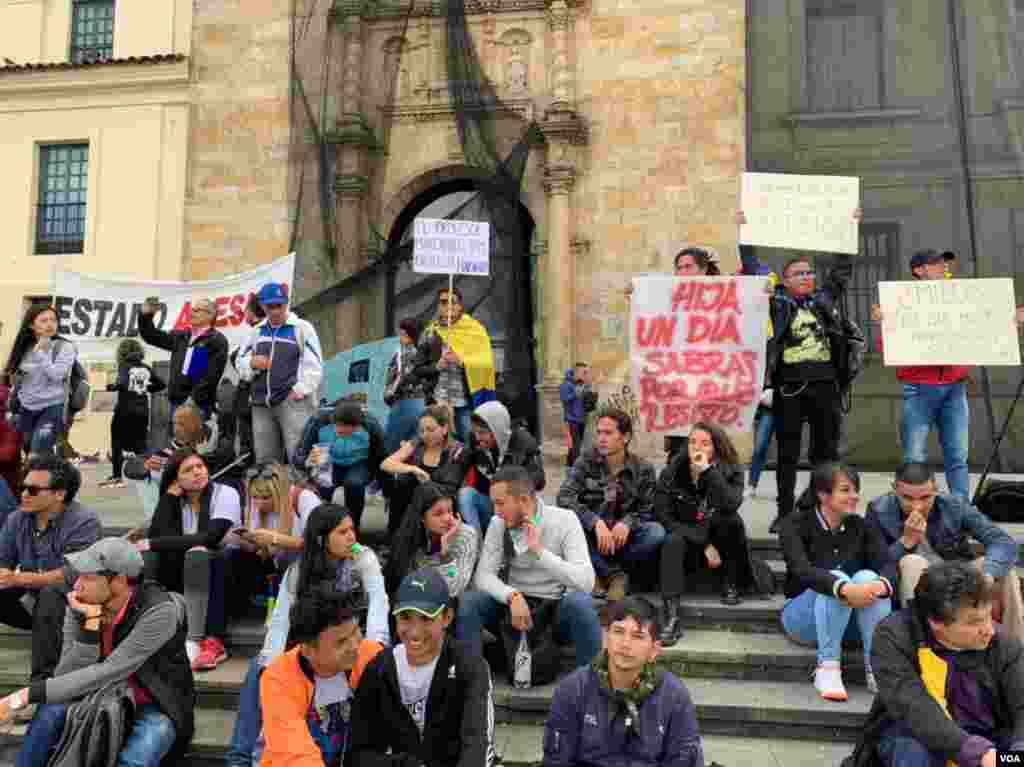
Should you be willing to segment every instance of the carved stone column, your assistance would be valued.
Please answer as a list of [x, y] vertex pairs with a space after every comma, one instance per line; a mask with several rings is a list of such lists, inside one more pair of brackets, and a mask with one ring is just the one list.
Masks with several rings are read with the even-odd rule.
[[[570, 196], [576, 177], [576, 171], [570, 163], [556, 161], [547, 165], [543, 182], [547, 195], [548, 244], [544, 267], [544, 295], [545, 339], [544, 382], [550, 384], [559, 384], [566, 366], [570, 364], [574, 354], [574, 323], [575, 277], [570, 246], [572, 234], [571, 229]], [[549, 154], [558, 153], [564, 156], [565, 146], [560, 144], [549, 149]]]
[[574, 79], [570, 59], [568, 37], [571, 24], [571, 12], [565, 0], [552, 0], [548, 8], [549, 46], [551, 53], [551, 93], [553, 100], [550, 110], [561, 111], [570, 109], [573, 102]]

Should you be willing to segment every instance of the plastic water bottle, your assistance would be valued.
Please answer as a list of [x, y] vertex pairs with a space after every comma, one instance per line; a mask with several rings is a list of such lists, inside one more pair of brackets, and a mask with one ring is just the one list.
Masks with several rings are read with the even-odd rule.
[[266, 609], [266, 625], [270, 625], [271, 617], [276, 605], [276, 600], [279, 587], [279, 578], [277, 574], [267, 575]]
[[530, 688], [532, 683], [532, 657], [527, 636], [527, 632], [522, 632], [520, 641], [514, 659], [514, 672], [513, 683], [515, 688], [522, 689]]

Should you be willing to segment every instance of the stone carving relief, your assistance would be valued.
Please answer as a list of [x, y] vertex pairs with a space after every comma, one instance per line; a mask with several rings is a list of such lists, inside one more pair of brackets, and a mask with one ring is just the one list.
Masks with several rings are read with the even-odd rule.
[[391, 89], [391, 98], [387, 100], [396, 104], [408, 100], [412, 95], [412, 85], [408, 47], [402, 37], [394, 37], [387, 40], [383, 46], [384, 75], [383, 82], [385, 88]]
[[504, 90], [511, 94], [524, 95], [529, 92], [530, 74], [529, 68], [530, 54], [533, 38], [529, 33], [521, 29], [513, 29], [505, 32], [498, 41], [502, 51], [502, 75], [501, 84]]

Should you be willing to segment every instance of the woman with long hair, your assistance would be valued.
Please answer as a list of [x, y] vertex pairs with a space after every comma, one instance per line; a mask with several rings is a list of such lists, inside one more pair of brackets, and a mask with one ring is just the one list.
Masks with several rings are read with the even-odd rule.
[[341, 593], [362, 592], [368, 603], [365, 638], [386, 645], [390, 644], [388, 598], [378, 559], [372, 550], [356, 542], [356, 531], [351, 514], [344, 506], [325, 502], [313, 510], [305, 526], [301, 559], [291, 565], [285, 575], [271, 618], [262, 651], [251, 663], [240, 694], [238, 714], [226, 760], [228, 767], [251, 767], [258, 762], [261, 754], [262, 711], [260, 705], [260, 677], [264, 668], [285, 651], [289, 644], [291, 606], [299, 594], [306, 594], [325, 583], [331, 583]]
[[434, 386], [439, 375], [436, 365], [440, 357], [440, 344], [435, 335], [421, 342], [423, 326], [421, 322], [411, 317], [399, 322], [400, 347], [389, 365], [386, 382], [384, 399], [390, 409], [385, 430], [386, 436], [386, 449], [389, 454], [397, 450], [402, 442], [415, 437], [419, 417], [424, 411], [427, 398], [432, 395]]
[[675, 644], [681, 635], [680, 601], [684, 591], [687, 573], [705, 567], [722, 574], [722, 602], [732, 605], [740, 603], [739, 589], [751, 582], [749, 550], [744, 523], [738, 512], [743, 500], [743, 474], [735, 447], [722, 429], [706, 422], [697, 422], [690, 431], [687, 450], [680, 452], [662, 472], [655, 489], [654, 504], [656, 517], [668, 533], [660, 553], [661, 585], [665, 613], [661, 641], [665, 645]]
[[22, 435], [25, 447], [32, 453], [53, 452], [60, 436], [64, 432], [69, 381], [78, 354], [73, 342], [58, 335], [58, 316], [55, 308], [46, 304], [35, 304], [28, 309], [15, 340], [4, 371], [13, 382], [17, 393], [17, 412], [15, 416], [15, 426]]
[[394, 595], [402, 579], [408, 574], [424, 567], [435, 567], [446, 582], [452, 598], [460, 596], [472, 580], [479, 548], [479, 538], [475, 529], [461, 520], [456, 509], [453, 496], [434, 482], [428, 481], [417, 486], [402, 524], [392, 542], [392, 547], [385, 571], [385, 584], [389, 594]]
[[188, 622], [187, 650], [194, 671], [214, 669], [228, 658], [222, 638], [226, 632], [226, 587], [228, 566], [226, 544], [237, 546], [237, 540], [228, 537], [230, 531], [241, 525], [241, 506], [238, 492], [228, 485], [210, 481], [208, 469], [201, 455], [193, 449], [182, 449], [174, 454], [163, 471], [158, 504], [149, 527], [148, 536], [136, 545], [147, 554], [147, 570], [168, 590], [182, 593], [185, 598]]
[[419, 435], [416, 440], [402, 443], [401, 447], [382, 462], [381, 471], [395, 475], [388, 507], [388, 533], [393, 536], [398, 530], [417, 486], [429, 481], [437, 483], [447, 493], [454, 496], [462, 484], [467, 470], [460, 459], [465, 446], [451, 435], [451, 412], [449, 408], [439, 405], [432, 405], [419, 417]]

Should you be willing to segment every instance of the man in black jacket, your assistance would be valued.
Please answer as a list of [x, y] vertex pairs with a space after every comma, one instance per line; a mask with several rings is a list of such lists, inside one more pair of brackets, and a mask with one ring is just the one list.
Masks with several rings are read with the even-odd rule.
[[880, 687], [855, 754], [843, 763], [844, 767], [930, 767], [954, 763], [961, 767], [995, 767], [999, 763], [996, 751], [1024, 749], [1024, 648], [1019, 641], [994, 630], [991, 615], [993, 580], [970, 563], [946, 562], [931, 566], [918, 581], [913, 605], [884, 619], [876, 628], [871, 659]]
[[838, 446], [841, 421], [841, 400], [848, 382], [844, 380], [844, 343], [839, 305], [852, 271], [852, 260], [843, 256], [829, 274], [824, 286], [816, 289], [814, 268], [806, 258], [794, 258], [785, 265], [781, 282], [771, 299], [770, 310], [773, 332], [768, 344], [766, 380], [775, 392], [773, 402], [778, 448], [778, 516], [771, 526], [771, 532], [777, 532], [777, 524], [793, 510], [797, 469], [800, 455], [803, 424], [807, 422], [810, 428], [811, 465], [838, 460]]
[[214, 303], [207, 298], [192, 302], [190, 316], [191, 329], [165, 331], [154, 326], [154, 316], [160, 307], [155, 301], [146, 300], [138, 318], [139, 333], [145, 342], [158, 348], [171, 352], [168, 392], [172, 417], [175, 409], [191, 399], [201, 410], [206, 421], [216, 408], [217, 388], [228, 360], [229, 345], [226, 337], [213, 327], [216, 311]]
[[454, 616], [446, 582], [434, 568], [423, 568], [406, 576], [397, 591], [395, 613], [400, 644], [382, 651], [363, 673], [355, 698], [352, 713], [351, 745], [352, 767], [491, 767], [494, 763], [494, 716], [490, 670], [480, 654], [471, 652], [464, 644], [445, 636]]
[[154, 583], [139, 580], [144, 560], [132, 544], [120, 538], [106, 538], [67, 558], [68, 566], [78, 573], [73, 593], [69, 594], [61, 661], [53, 678], [20, 689], [0, 701], [0, 723], [9, 719], [13, 711], [32, 703], [40, 703], [17, 760], [18, 767], [45, 767], [62, 735], [70, 703], [115, 683], [127, 682], [135, 702], [135, 719], [121, 751], [119, 763], [155, 767], [173, 750], [181, 754], [193, 735], [195, 698], [192, 677], [185, 651], [185, 608], [182, 599]]

